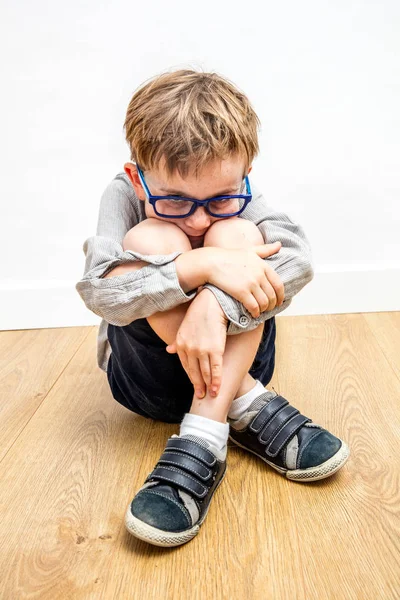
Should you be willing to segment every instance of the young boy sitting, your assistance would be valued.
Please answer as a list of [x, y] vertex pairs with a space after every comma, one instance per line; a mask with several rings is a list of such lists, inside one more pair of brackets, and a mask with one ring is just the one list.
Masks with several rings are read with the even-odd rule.
[[144, 84], [131, 98], [124, 125], [132, 159], [108, 186], [102, 196], [96, 236], [85, 241], [85, 275], [75, 286], [88, 308], [102, 318], [98, 338], [98, 365], [106, 372], [113, 397], [127, 408], [147, 418], [180, 424], [180, 432], [169, 437], [163, 454], [127, 509], [125, 521], [129, 532], [141, 539], [159, 546], [176, 546], [194, 538], [206, 516], [212, 497], [225, 476], [228, 433], [234, 443], [251, 452], [290, 480], [309, 481], [326, 478], [342, 467], [350, 454], [346, 443], [311, 421], [280, 395], [265, 388], [273, 376], [275, 357], [275, 316], [289, 306], [292, 299], [313, 277], [310, 247], [302, 228], [285, 214], [271, 209], [248, 177], [258, 150], [258, 118], [246, 96], [225, 78], [213, 73], [180, 70], [163, 74]]

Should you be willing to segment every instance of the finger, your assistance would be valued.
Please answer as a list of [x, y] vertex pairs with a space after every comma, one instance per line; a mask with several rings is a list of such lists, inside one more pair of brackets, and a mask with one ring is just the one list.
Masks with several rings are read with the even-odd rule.
[[268, 299], [268, 306], [266, 310], [272, 310], [276, 307], [277, 303], [277, 297], [274, 289], [267, 279], [266, 281], [266, 279], [260, 283], [261, 287]]
[[254, 318], [258, 318], [260, 315], [260, 310], [259, 305], [256, 298], [255, 298], [251, 292], [246, 292], [246, 293], [240, 300], [245, 307], [252, 316]]
[[217, 396], [220, 390], [222, 376], [223, 358], [223, 354], [218, 353], [216, 352], [212, 352], [210, 357], [211, 371], [211, 394]]
[[210, 359], [208, 351], [201, 354], [201, 355], [198, 359], [201, 372], [202, 378], [205, 383], [205, 384], [208, 389], [211, 385], [211, 378]]
[[180, 349], [180, 350], [177, 351], [178, 356], [183, 367], [189, 378], [190, 378], [189, 368], [188, 357], [185, 351], [184, 351]]
[[173, 344], [167, 345], [166, 350], [168, 353], [172, 354], [177, 352], [176, 343], [176, 342], [171, 343]]
[[280, 277], [273, 268], [266, 264], [265, 269], [267, 278], [269, 282], [273, 287], [277, 298], [277, 303], [279, 307], [282, 304], [285, 298], [284, 285]]
[[258, 303], [260, 309], [260, 313], [271, 309], [271, 305], [275, 297], [275, 293], [272, 287], [265, 282], [267, 281], [263, 281], [257, 287], [256, 286], [252, 292]]
[[188, 359], [189, 373], [189, 377], [195, 389], [195, 392], [198, 398], [202, 399], [205, 395], [205, 385], [202, 377], [198, 359], [198, 357], [189, 352]]
[[253, 247], [249, 249], [253, 249], [260, 257], [265, 258], [279, 252], [280, 249], [282, 245], [281, 242], [276, 242], [272, 244], [266, 244], [253, 246]]

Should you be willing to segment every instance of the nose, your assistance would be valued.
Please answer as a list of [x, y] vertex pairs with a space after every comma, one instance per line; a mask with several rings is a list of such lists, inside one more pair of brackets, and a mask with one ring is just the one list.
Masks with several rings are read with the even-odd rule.
[[186, 222], [189, 227], [195, 231], [202, 232], [210, 226], [211, 222], [211, 215], [208, 214], [204, 206], [198, 206], [194, 213], [186, 219]]

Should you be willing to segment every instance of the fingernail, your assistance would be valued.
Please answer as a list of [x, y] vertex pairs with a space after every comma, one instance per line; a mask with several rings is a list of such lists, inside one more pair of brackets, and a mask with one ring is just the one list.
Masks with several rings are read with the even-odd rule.
[[203, 390], [197, 389], [196, 392], [197, 396], [201, 399], [205, 397], [205, 392], [201, 391]]

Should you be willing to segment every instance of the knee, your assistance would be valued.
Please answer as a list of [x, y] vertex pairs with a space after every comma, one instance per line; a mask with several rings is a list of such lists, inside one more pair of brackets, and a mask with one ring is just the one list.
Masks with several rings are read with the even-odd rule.
[[262, 235], [257, 226], [252, 221], [237, 217], [233, 217], [228, 219], [222, 219], [213, 223], [207, 232], [204, 239], [204, 246], [208, 246], [221, 247], [231, 249], [247, 248], [256, 245], [264, 244], [264, 240]]
[[167, 254], [178, 251], [186, 252], [192, 248], [189, 240], [185, 234], [179, 227], [172, 223], [165, 222], [154, 218], [148, 218], [135, 226], [126, 233], [122, 243], [123, 250], [131, 250], [139, 252], [143, 254]]

